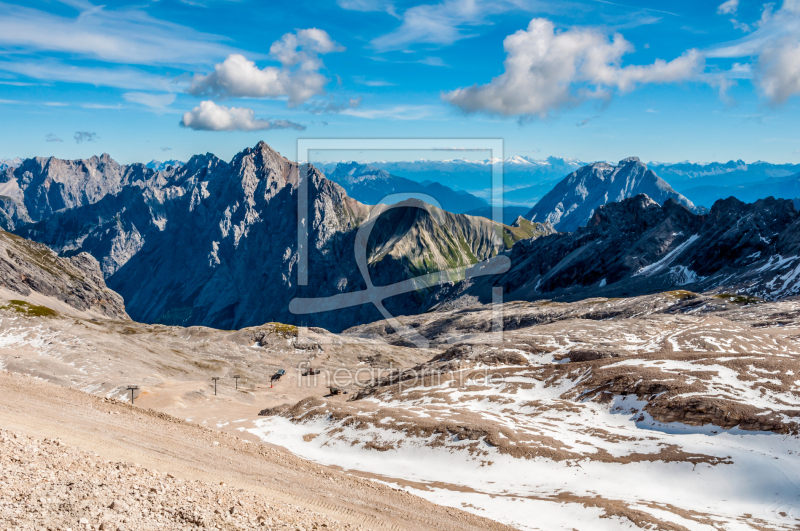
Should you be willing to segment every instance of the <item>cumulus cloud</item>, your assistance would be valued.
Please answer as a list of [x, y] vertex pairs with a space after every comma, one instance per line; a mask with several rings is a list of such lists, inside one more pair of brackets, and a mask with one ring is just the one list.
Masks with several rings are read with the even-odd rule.
[[74, 135], [74, 140], [75, 138], [76, 143], [81, 143], [85, 141], [88, 142], [93, 142], [100, 138], [94, 132], [82, 131], [76, 131]]
[[56, 135], [51, 133], [52, 134], [47, 134], [45, 138], [45, 142], [63, 142], [63, 140]]
[[170, 147], [160, 147], [161, 151], [164, 152], [170, 151], [173, 149]]
[[194, 130], [211, 131], [254, 131], [274, 129], [286, 129], [305, 130], [305, 126], [286, 120], [276, 120], [272, 121], [256, 118], [252, 109], [246, 108], [228, 107], [216, 104], [212, 101], [203, 101], [199, 105], [183, 115], [180, 125]]
[[343, 51], [343, 47], [332, 40], [325, 31], [313, 28], [286, 34], [270, 46], [270, 54], [281, 63], [281, 67], [269, 66], [261, 69], [241, 54], [230, 54], [225, 61], [216, 65], [214, 72], [205, 75], [199, 74], [195, 75], [187, 92], [196, 96], [266, 98], [287, 97], [291, 107], [302, 104], [312, 97], [323, 93], [325, 86], [330, 80], [319, 72], [324, 66], [320, 56], [329, 53]]
[[784, 103], [791, 97], [800, 93], [800, 42], [787, 39], [765, 49], [758, 61], [758, 83], [761, 91], [773, 105], [780, 105]]
[[717, 8], [717, 14], [728, 14], [735, 15], [737, 12], [739, 4], [739, 0], [728, 0], [723, 3]]
[[508, 116], [545, 117], [555, 110], [591, 99], [609, 99], [612, 90], [628, 92], [641, 84], [677, 82], [694, 77], [704, 69], [704, 59], [698, 51], [690, 50], [680, 57], [670, 61], [658, 60], [648, 65], [620, 66], [622, 56], [634, 50], [633, 46], [619, 34], [615, 34], [611, 40], [594, 29], [577, 28], [557, 33], [552, 21], [536, 18], [531, 21], [527, 29], [518, 31], [504, 40], [504, 46], [507, 56], [504, 63], [505, 72], [487, 84], [458, 89], [443, 94], [443, 99], [467, 112], [484, 112]]

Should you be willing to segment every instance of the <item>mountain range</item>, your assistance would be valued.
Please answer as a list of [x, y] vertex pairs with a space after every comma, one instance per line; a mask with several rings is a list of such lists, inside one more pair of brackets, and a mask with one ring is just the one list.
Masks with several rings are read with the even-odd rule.
[[[427, 181], [436, 182], [457, 191], [467, 191], [489, 200], [491, 191], [493, 169], [501, 168], [503, 172], [504, 202], [511, 206], [531, 206], [558, 181], [584, 164], [576, 159], [552, 157], [541, 160], [523, 156], [515, 156], [503, 159], [484, 159], [476, 160], [460, 158], [444, 160], [382, 161], [365, 162], [368, 166], [421, 183]], [[316, 165], [325, 172], [329, 173], [334, 170], [338, 163], [328, 162]]]
[[[230, 329], [272, 321], [314, 325], [336, 330], [381, 317], [373, 306], [360, 306], [346, 312], [330, 312], [301, 317], [289, 313], [288, 302], [295, 297], [318, 297], [363, 290], [366, 284], [359, 272], [353, 250], [358, 227], [367, 219], [372, 208], [347, 196], [345, 190], [311, 166], [307, 167], [308, 201], [308, 286], [296, 285], [299, 264], [297, 227], [300, 168], [262, 143], [241, 152], [228, 163], [210, 154], [194, 156], [185, 164], [157, 172], [140, 164], [121, 166], [105, 155], [85, 161], [60, 162], [48, 159], [31, 159], [6, 176], [8, 186], [18, 183], [18, 198], [34, 222], [15, 229], [20, 236], [45, 243], [65, 257], [86, 252], [97, 258], [108, 285], [123, 296], [128, 313], [136, 320], [169, 324], [198, 324]], [[386, 285], [427, 272], [471, 265], [510, 248], [515, 241], [553, 230], [528, 223], [517, 227], [499, 226], [484, 218], [454, 214], [434, 208], [429, 212], [409, 204], [393, 209], [376, 223], [368, 244], [368, 261], [373, 284]], [[386, 305], [397, 314], [419, 312], [420, 294], [412, 293], [389, 300]], [[75, 193], [73, 187], [94, 189], [95, 195]], [[36, 194], [30, 183], [41, 183]], [[53, 208], [70, 200], [66, 208]]]
[[769, 197], [786, 198], [800, 198], [800, 173], [788, 176], [773, 177], [760, 181], [750, 183], [722, 185], [704, 185], [685, 189], [684, 193], [696, 203], [701, 204], [712, 204], [717, 200], [734, 197], [745, 202], [751, 202]]
[[748, 205], [734, 198], [716, 202], [708, 213], [697, 214], [671, 197], [661, 206], [643, 193], [633, 197], [601, 206], [594, 212], [587, 225], [568, 233], [559, 233], [518, 242], [510, 252], [511, 269], [502, 275], [471, 280], [439, 293], [431, 308], [439, 309], [492, 300], [492, 286], [504, 286], [505, 300], [576, 300], [594, 297], [623, 297], [658, 292], [678, 290], [675, 294], [710, 291], [740, 293], [742, 301], [756, 302], [756, 298], [777, 299], [800, 294], [800, 215], [791, 200], [767, 198]]
[[800, 164], [777, 164], [760, 161], [749, 164], [741, 160], [723, 162], [700, 163], [693, 162], [667, 163], [650, 162], [649, 166], [678, 190], [682, 192], [687, 189], [700, 185], [717, 186], [738, 185], [760, 181], [776, 177], [785, 177], [800, 173]]
[[[296, 165], [262, 142], [239, 153], [228, 163], [211, 154], [193, 156], [186, 164], [120, 165], [106, 154], [86, 160], [66, 161], [54, 158], [27, 159], [0, 172], [0, 225], [24, 238], [46, 244], [64, 259], [93, 256], [107, 286], [122, 296], [129, 316], [142, 322], [236, 328], [272, 321], [319, 326], [336, 331], [382, 318], [371, 304], [307, 315], [293, 315], [288, 301], [361, 292], [367, 287], [354, 254], [359, 229], [377, 210], [348, 195], [348, 190], [368, 202], [379, 194], [406, 193], [399, 185], [430, 187], [360, 163], [333, 166], [330, 180], [314, 166]], [[435, 308], [487, 301], [493, 286], [503, 285], [508, 297], [529, 300], [631, 295], [682, 287], [699, 290], [732, 289], [771, 299], [796, 293], [797, 210], [792, 201], [769, 199], [746, 204], [733, 198], [715, 202], [710, 211], [694, 205], [633, 156], [616, 165], [594, 162], [565, 176], [533, 209], [501, 225], [493, 224], [488, 206], [469, 211], [469, 215], [447, 211], [466, 209], [472, 196], [442, 186], [442, 209], [424, 207], [410, 198], [378, 216], [365, 247], [371, 284], [383, 287], [435, 271], [461, 271], [447, 275], [446, 282], [386, 299], [386, 306], [394, 315], [415, 314]], [[298, 269], [303, 267], [298, 249], [298, 196], [307, 183], [308, 213], [301, 221], [308, 229], [308, 285], [298, 285]], [[501, 254], [511, 259], [511, 269], [504, 275], [465, 279], [463, 268]]]
[[398, 195], [393, 202], [397, 202], [405, 197], [417, 195], [429, 196], [434, 198], [445, 211], [456, 213], [466, 213], [470, 211], [485, 208], [489, 206], [486, 201], [464, 191], [457, 192], [437, 182], [426, 181], [422, 182], [417, 182], [406, 178], [393, 175], [384, 170], [356, 162], [340, 163], [326, 173], [326, 177], [340, 185], [345, 189], [347, 195], [365, 204], [374, 205], [385, 202], [386, 197], [392, 195]]

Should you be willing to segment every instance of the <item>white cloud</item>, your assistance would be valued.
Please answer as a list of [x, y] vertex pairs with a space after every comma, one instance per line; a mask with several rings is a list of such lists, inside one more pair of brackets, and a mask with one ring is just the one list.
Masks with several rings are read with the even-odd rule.
[[439, 3], [414, 6], [406, 10], [402, 15], [402, 23], [398, 28], [373, 40], [371, 44], [378, 51], [408, 50], [409, 45], [419, 43], [439, 45], [449, 45], [459, 40], [475, 36], [473, 28], [489, 24], [487, 17], [511, 11], [550, 12], [564, 7], [551, 2], [532, 0], [445, 0]]
[[339, 44], [335, 43], [325, 31], [313, 28], [286, 34], [270, 46], [270, 53], [281, 63], [281, 67], [268, 66], [260, 70], [254, 62], [239, 54], [229, 55], [225, 61], [216, 65], [214, 72], [204, 75], [195, 75], [187, 93], [198, 96], [269, 98], [288, 97], [289, 106], [296, 106], [303, 103], [313, 96], [324, 93], [324, 87], [330, 80], [319, 72], [323, 66], [320, 55], [345, 50]]
[[79, 105], [84, 109], [105, 110], [117, 110], [122, 109], [122, 104], [109, 105], [111, 104], [89, 103], [84, 103]]
[[[736, 64], [737, 72], [732, 72], [731, 77], [752, 77], [761, 94], [771, 105], [781, 105], [793, 96], [800, 95], [800, 0], [785, 0], [779, 9], [774, 12], [772, 4], [765, 4], [760, 20], [756, 24], [758, 29], [741, 39], [715, 47], [705, 52], [708, 58], [752, 58], [753, 64]], [[737, 74], [753, 72], [747, 76]]]
[[790, 97], [800, 94], [800, 42], [792, 41], [787, 39], [765, 49], [759, 58], [757, 67], [759, 88], [772, 104], [777, 105], [785, 103]]
[[362, 12], [385, 12], [397, 18], [399, 18], [395, 10], [395, 7], [393, 3], [382, 0], [337, 0], [337, 5], [343, 9]]
[[157, 110], [164, 110], [175, 101], [176, 97], [175, 93], [169, 94], [154, 94], [138, 92], [131, 92], [129, 93], [124, 93], [123, 97], [127, 102], [136, 103]]
[[47, 134], [45, 138], [45, 142], [63, 142], [63, 140], [56, 135], [51, 133]]
[[403, 13], [401, 26], [395, 30], [372, 41], [373, 47], [380, 51], [401, 50], [413, 43], [424, 43], [444, 45], [449, 45], [456, 41], [471, 36], [463, 31], [463, 27], [481, 24], [489, 13], [488, 5], [486, 10], [480, 1], [447, 0], [439, 4], [414, 6], [408, 9]]
[[40, 10], [0, 2], [0, 47], [36, 51], [63, 52], [114, 63], [157, 65], [204, 64], [210, 59], [223, 57], [235, 51], [232, 47], [222, 44], [219, 36], [199, 32], [188, 27], [154, 18], [139, 9], [110, 10], [85, 2], [69, 2], [79, 13], [75, 16], [59, 16]]
[[735, 15], [737, 12], [739, 4], [739, 0], [727, 0], [717, 8], [717, 14], [728, 14]]
[[611, 40], [596, 30], [579, 28], [556, 32], [552, 21], [536, 18], [531, 21], [527, 29], [518, 31], [504, 40], [504, 47], [506, 51], [505, 72], [485, 85], [462, 88], [443, 94], [443, 99], [467, 112], [484, 112], [509, 116], [513, 115], [544, 118], [554, 110], [590, 99], [608, 99], [611, 89], [627, 93], [640, 84], [676, 82], [692, 78], [703, 71], [704, 59], [697, 50], [690, 50], [680, 57], [671, 61], [658, 60], [648, 65], [620, 66], [622, 55], [633, 51], [633, 46], [619, 34], [615, 34]]
[[371, 87], [383, 87], [396, 86], [396, 83], [390, 82], [380, 79], [368, 79], [361, 76], [354, 76], [353, 79], [357, 84], [363, 85]]
[[368, 119], [380, 119], [384, 118], [400, 120], [418, 120], [430, 117], [433, 112], [437, 108], [427, 105], [399, 105], [390, 107], [366, 109], [347, 109], [341, 112], [341, 114]]
[[332, 98], [325, 100], [311, 103], [306, 107], [308, 111], [314, 114], [333, 114], [341, 112], [348, 109], [357, 109], [361, 104], [363, 98], [360, 97], [356, 98], [350, 98], [346, 100], [339, 100]]
[[287, 129], [304, 130], [305, 126], [285, 120], [278, 120], [272, 121], [255, 118], [253, 110], [248, 108], [229, 107], [218, 105], [211, 101], [203, 101], [199, 105], [183, 115], [180, 125], [196, 130], [211, 131], [253, 131], [275, 129]]
[[56, 61], [49, 60], [39, 61], [27, 61], [15, 60], [13, 61], [0, 61], [0, 70], [14, 73], [38, 79], [127, 89], [144, 90], [181, 91], [181, 87], [165, 77], [154, 75], [139, 69], [123, 67], [113, 68], [72, 66]]

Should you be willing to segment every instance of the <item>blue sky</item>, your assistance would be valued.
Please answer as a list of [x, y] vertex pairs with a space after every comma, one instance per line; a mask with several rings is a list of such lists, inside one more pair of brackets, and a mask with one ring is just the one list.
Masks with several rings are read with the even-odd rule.
[[363, 137], [502, 137], [506, 155], [577, 157], [582, 160], [617, 160], [634, 154], [647, 161], [705, 161], [737, 159], [800, 163], [800, 0], [777, 2], [727, 1], [459, 0], [425, 3], [373, 0], [306, 1], [269, 3], [247, 0], [174, 0], [91, 3], [86, 0], [30, 0], [0, 4], [0, 158], [40, 156], [79, 158], [106, 152], [121, 162], [185, 159], [196, 153], [212, 152], [225, 159], [262, 139], [289, 157], [295, 157], [296, 138]]

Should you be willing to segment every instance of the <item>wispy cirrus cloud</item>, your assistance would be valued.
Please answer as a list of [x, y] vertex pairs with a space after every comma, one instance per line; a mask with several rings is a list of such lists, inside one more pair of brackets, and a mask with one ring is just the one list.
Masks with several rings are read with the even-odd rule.
[[[710, 58], [741, 59], [750, 59], [753, 63], [737, 64], [733, 65], [738, 70], [733, 77], [752, 77], [762, 96], [771, 104], [777, 106], [784, 104], [791, 97], [800, 95], [800, 17], [800, 0], [784, 0], [780, 8], [774, 11], [774, 4], [765, 4], [760, 19], [753, 24], [757, 29], [743, 38], [716, 46], [705, 51], [705, 55]], [[739, 75], [745, 71], [747, 76]]]
[[137, 92], [123, 93], [125, 101], [142, 105], [158, 111], [163, 111], [176, 100], [176, 96], [174, 93], [162, 94], [156, 94]]
[[133, 90], [156, 90], [170, 92], [181, 92], [184, 88], [171, 79], [153, 74], [137, 68], [125, 67], [91, 67], [70, 65], [56, 59], [44, 59], [42, 60], [30, 60], [0, 61], [0, 70], [2, 70], [37, 79], [60, 82], [77, 83]]
[[512, 11], [550, 13], [564, 9], [558, 3], [534, 0], [445, 0], [438, 3], [418, 5], [408, 8], [402, 13], [400, 26], [393, 30], [372, 40], [370, 45], [380, 52], [402, 50], [413, 44], [450, 45], [457, 41], [477, 35], [476, 30], [479, 26], [487, 25], [491, 16]]
[[275, 129], [283, 129], [306, 130], [305, 126], [286, 120], [268, 120], [256, 118], [253, 110], [248, 108], [228, 107], [216, 104], [212, 101], [203, 101], [199, 105], [183, 115], [180, 125], [194, 130], [205, 131], [259, 131]]
[[349, 109], [357, 109], [361, 104], [363, 98], [360, 97], [356, 98], [351, 98], [344, 100], [338, 100], [334, 98], [317, 102], [312, 102], [306, 106], [306, 109], [313, 114], [334, 114], [342, 112]]
[[26, 51], [61, 52], [112, 63], [147, 65], [187, 65], [206, 64], [215, 58], [223, 57], [237, 50], [224, 43], [222, 37], [197, 31], [186, 26], [155, 18], [140, 9], [125, 9], [115, 10], [85, 2], [63, 2], [77, 10], [74, 16], [55, 15], [38, 9], [0, 2], [0, 47]]
[[384, 0], [337, 0], [337, 5], [342, 8], [347, 10], [365, 12], [384, 12], [396, 18], [400, 18], [397, 13], [394, 3]]
[[56, 135], [51, 133], [52, 134], [47, 134], [45, 137], [45, 142], [63, 142], [63, 140]]
[[351, 116], [368, 119], [385, 119], [408, 120], [416, 120], [428, 118], [436, 112], [437, 107], [429, 105], [397, 105], [393, 106], [364, 109], [347, 109], [342, 111], [341, 114]]

